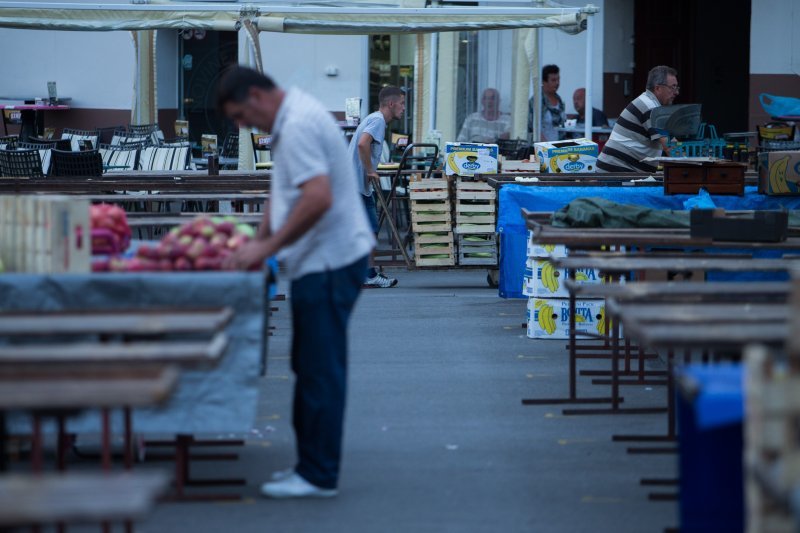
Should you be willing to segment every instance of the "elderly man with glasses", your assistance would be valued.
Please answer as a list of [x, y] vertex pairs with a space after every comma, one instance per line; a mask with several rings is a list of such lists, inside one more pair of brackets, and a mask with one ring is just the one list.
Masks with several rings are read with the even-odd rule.
[[663, 133], [652, 127], [650, 120], [651, 109], [672, 104], [680, 89], [678, 83], [676, 70], [667, 66], [655, 66], [648, 74], [646, 91], [631, 102], [620, 115], [605, 146], [597, 161], [597, 169], [602, 172], [656, 172], [656, 166], [641, 160], [650, 157], [659, 157], [663, 150], [668, 156], [667, 140]]

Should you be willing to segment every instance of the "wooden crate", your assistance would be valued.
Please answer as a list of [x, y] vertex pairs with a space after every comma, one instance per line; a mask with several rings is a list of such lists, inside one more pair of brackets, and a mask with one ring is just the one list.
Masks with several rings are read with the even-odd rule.
[[[415, 233], [415, 248], [414, 250], [415, 262], [417, 266], [450, 266], [455, 265], [455, 247], [452, 232], [443, 232], [423, 234]], [[444, 254], [448, 257], [429, 257], [434, 255], [438, 256]]]
[[89, 201], [78, 200], [63, 196], [15, 196], [2, 198], [0, 221], [0, 255], [6, 270], [16, 272], [41, 273], [90, 273], [91, 240], [90, 235]]
[[[498, 264], [498, 248], [495, 234], [480, 234], [476, 235], [458, 235], [458, 265], [483, 265], [490, 266]], [[468, 240], [469, 237], [480, 237], [481, 241]], [[473, 254], [481, 254], [481, 257], [477, 257]], [[482, 256], [489, 253], [487, 257]]]
[[486, 201], [490, 200], [495, 201], [497, 196], [496, 190], [483, 181], [472, 181], [459, 178], [456, 183], [456, 200], [482, 200]]
[[433, 232], [429, 233], [414, 233], [414, 242], [418, 244], [451, 243], [451, 245], [454, 241], [452, 232]]
[[418, 179], [420, 180], [410, 181], [408, 185], [408, 192], [410, 200], [446, 200], [450, 198], [450, 182], [446, 179]]
[[452, 231], [452, 219], [451, 208], [449, 200], [412, 200], [411, 205], [411, 211], [412, 231], [421, 233], [428, 232], [448, 232]]

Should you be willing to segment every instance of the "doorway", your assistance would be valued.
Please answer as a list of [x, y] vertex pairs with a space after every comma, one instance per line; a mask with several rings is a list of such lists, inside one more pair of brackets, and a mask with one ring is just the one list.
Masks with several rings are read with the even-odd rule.
[[717, 134], [746, 131], [748, 126], [750, 33], [751, 0], [707, 0], [700, 2], [689, 0], [676, 0], [668, 3], [649, 0], [637, 0], [634, 4], [634, 96], [644, 91], [648, 70], [657, 65], [668, 65], [676, 68], [681, 89], [675, 103], [701, 103], [703, 122], [716, 126]]
[[223, 71], [228, 67], [238, 63], [238, 36], [236, 32], [209, 31], [203, 30], [182, 30], [179, 37], [180, 76], [179, 99], [179, 118], [189, 121], [189, 137], [193, 144], [200, 144], [202, 134], [216, 134], [220, 144], [227, 133], [237, 131], [234, 124], [218, 115], [216, 108], [216, 94], [218, 81]]

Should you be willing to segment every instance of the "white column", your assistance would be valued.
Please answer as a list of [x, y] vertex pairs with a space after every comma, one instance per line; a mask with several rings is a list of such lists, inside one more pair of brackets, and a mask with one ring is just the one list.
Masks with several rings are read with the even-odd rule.
[[438, 77], [439, 33], [431, 33], [430, 60], [431, 86], [428, 110], [430, 114], [430, 130], [435, 130], [437, 126], [436, 116], [437, 112]]

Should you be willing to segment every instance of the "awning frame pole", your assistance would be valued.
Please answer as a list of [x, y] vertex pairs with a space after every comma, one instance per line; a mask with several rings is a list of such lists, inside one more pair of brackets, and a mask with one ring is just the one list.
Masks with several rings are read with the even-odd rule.
[[592, 140], [593, 98], [593, 51], [594, 29], [594, 16], [590, 14], [586, 19], [587, 26], [586, 33], [587, 44], [586, 47], [586, 69], [585, 102], [585, 108], [584, 112], [585, 120], [584, 135], [586, 139]]

